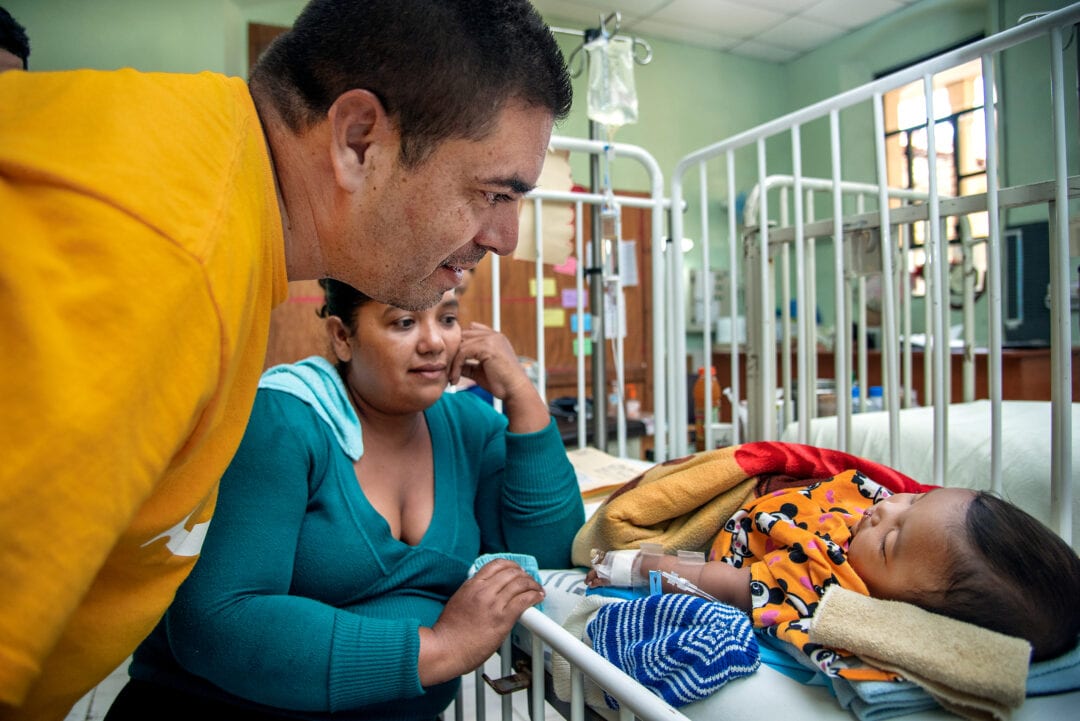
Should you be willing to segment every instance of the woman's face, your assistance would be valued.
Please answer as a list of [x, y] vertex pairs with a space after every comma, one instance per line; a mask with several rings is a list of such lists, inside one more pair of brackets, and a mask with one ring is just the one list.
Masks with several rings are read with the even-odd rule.
[[853, 528], [848, 550], [848, 560], [854, 570], [866, 584], [871, 596], [890, 600], [908, 600], [917, 594], [944, 590], [954, 554], [964, 552], [964, 520], [974, 493], [965, 489], [943, 488], [920, 494], [898, 493], [870, 507]]
[[422, 311], [410, 311], [377, 302], [368, 302], [359, 308], [356, 315], [356, 332], [348, 341], [352, 352], [346, 381], [354, 398], [363, 404], [386, 413], [420, 412], [434, 404], [447, 386], [450, 365], [458, 350], [461, 340], [461, 330], [458, 320], [458, 302], [453, 291], [447, 291], [437, 305]]

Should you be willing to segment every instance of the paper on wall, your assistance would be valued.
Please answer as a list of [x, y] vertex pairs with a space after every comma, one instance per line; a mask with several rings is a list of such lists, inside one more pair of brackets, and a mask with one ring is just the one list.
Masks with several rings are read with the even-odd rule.
[[[541, 211], [543, 264], [560, 265], [565, 263], [573, 249], [574, 233], [574, 209], [571, 204], [547, 200], [543, 202]], [[569, 192], [573, 184], [568, 157], [570, 151], [555, 151], [548, 149], [544, 165], [537, 186], [543, 189]], [[537, 257], [535, 225], [535, 201], [526, 199], [519, 204], [519, 241], [513, 257], [517, 259], [535, 261]]]

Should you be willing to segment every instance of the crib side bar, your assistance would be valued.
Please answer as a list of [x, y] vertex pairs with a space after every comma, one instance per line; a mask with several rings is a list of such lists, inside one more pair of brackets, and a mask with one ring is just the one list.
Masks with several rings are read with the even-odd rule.
[[[928, 208], [929, 241], [927, 245], [928, 289], [931, 327], [933, 396], [933, 483], [940, 486], [945, 484], [947, 409], [950, 397], [948, 383], [947, 363], [951, 361], [948, 328], [948, 305], [944, 295], [947, 290], [947, 241], [943, 238], [937, 172], [929, 172], [928, 177], [929, 199]], [[936, 117], [934, 106], [933, 75], [925, 74], [922, 78], [927, 121], [927, 166], [934, 169], [937, 165], [936, 130]]]
[[1051, 503], [1059, 535], [1068, 543], [1072, 542], [1072, 519], [1071, 414], [1070, 409], [1072, 373], [1071, 364], [1071, 324], [1069, 290], [1069, 237], [1066, 136], [1064, 101], [1065, 95], [1062, 30], [1055, 26], [1050, 32], [1051, 60], [1051, 87], [1055, 183], [1055, 198], [1051, 206], [1050, 304], [1052, 333], [1051, 360], [1052, 435], [1051, 448]]
[[883, 381], [889, 417], [889, 451], [890, 465], [898, 467], [900, 459], [899, 388], [897, 361], [899, 357], [898, 334], [896, 317], [893, 264], [895, 249], [891, 234], [890, 211], [886, 159], [883, 97], [880, 93], [873, 96], [875, 155], [878, 184], [878, 208], [880, 219], [880, 243], [882, 262], [882, 275], [883, 331], [881, 335], [884, 346], [882, 361]]
[[741, 244], [737, 242], [737, 206], [735, 160], [734, 151], [725, 153], [728, 190], [728, 252], [730, 280], [729, 284], [731, 300], [729, 306], [730, 311], [729, 320], [731, 331], [730, 358], [731, 374], [730, 384], [731, 392], [729, 399], [731, 404], [732, 444], [738, 445], [741, 441], [741, 424], [739, 420], [739, 410], [741, 399], [738, 327], [738, 294], [736, 290], [739, 286], [739, 271], [740, 265], [738, 255]]
[[851, 384], [849, 340], [848, 333], [838, 331], [849, 327], [844, 279], [843, 226], [843, 205], [839, 111], [833, 108], [830, 112], [830, 137], [833, 217], [832, 222], [833, 246], [835, 326], [838, 330], [834, 335], [834, 369], [838, 448], [847, 452], [851, 412]]
[[1003, 398], [1002, 365], [1003, 340], [1001, 254], [1001, 219], [999, 205], [998, 135], [997, 130], [995, 56], [987, 52], [982, 58], [984, 106], [990, 112], [984, 112], [984, 127], [986, 139], [986, 159], [988, 235], [988, 270], [987, 287], [989, 331], [988, 336], [988, 392], [991, 402], [990, 454], [990, 490], [1000, 497], [1004, 488], [1002, 458], [1002, 404]]

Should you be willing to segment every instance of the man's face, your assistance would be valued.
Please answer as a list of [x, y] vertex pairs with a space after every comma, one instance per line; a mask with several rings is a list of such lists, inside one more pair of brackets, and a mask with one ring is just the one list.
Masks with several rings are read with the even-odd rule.
[[437, 303], [446, 291], [460, 284], [463, 274], [490, 251], [502, 255], [510, 254], [517, 245], [518, 200], [534, 186], [541, 172], [553, 123], [552, 115], [545, 109], [510, 104], [503, 110], [493, 131], [481, 141], [454, 139], [442, 142], [421, 165], [410, 169], [402, 168], [398, 155], [381, 157], [381, 167], [374, 167], [366, 190], [350, 209], [349, 225], [339, 237], [322, 239], [329, 274], [380, 301], [404, 308], [421, 309]]
[[24, 70], [24, 65], [23, 60], [8, 50], [0, 49], [0, 72], [13, 69]]

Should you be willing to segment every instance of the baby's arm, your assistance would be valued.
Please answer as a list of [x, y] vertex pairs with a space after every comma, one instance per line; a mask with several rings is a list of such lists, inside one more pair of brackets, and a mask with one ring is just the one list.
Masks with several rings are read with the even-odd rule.
[[[611, 554], [635, 554], [631, 556], [624, 556], [622, 562], [614, 562], [605, 554], [594, 551], [594, 567], [586, 575], [586, 584], [591, 587], [613, 584], [623, 586], [646, 586], [649, 572], [654, 570], [674, 573], [716, 599], [750, 613], [751, 609], [751, 597], [750, 590], [751, 576], [749, 567], [737, 568], [720, 561], [690, 561], [677, 555], [662, 554], [659, 546], [646, 550], [651, 544], [642, 544], [642, 551], [616, 551]], [[686, 592], [664, 580], [663, 589], [667, 593]]]
[[[708, 594], [720, 601], [736, 607], [748, 614], [751, 612], [751, 597], [750, 590], [751, 576], [749, 567], [737, 568], [721, 561], [709, 561], [702, 563], [686, 564], [676, 556], [666, 554], [657, 556], [645, 554], [642, 560], [642, 572], [646, 574], [651, 570], [669, 571], [677, 574]], [[662, 584], [665, 592], [683, 592], [666, 581]]]

